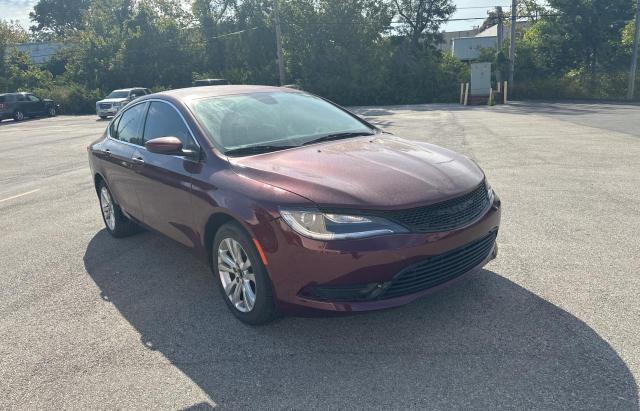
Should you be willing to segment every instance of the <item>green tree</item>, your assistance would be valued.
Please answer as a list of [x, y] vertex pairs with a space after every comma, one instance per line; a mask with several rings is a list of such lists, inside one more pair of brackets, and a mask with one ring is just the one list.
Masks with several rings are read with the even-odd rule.
[[[619, 53], [620, 33], [629, 20], [633, 19], [634, 5], [634, 0], [548, 0], [549, 6], [557, 12], [557, 16], [545, 18], [540, 26], [536, 28], [540, 41], [536, 46], [548, 55], [546, 63], [558, 70], [567, 70], [584, 68], [587, 75], [594, 79], [600, 68], [609, 69], [617, 65], [616, 53]], [[554, 42], [548, 44], [549, 39]]]
[[339, 0], [320, 0], [313, 2], [301, 0], [294, 0], [283, 4], [281, 9], [283, 26], [284, 48], [288, 77], [302, 84], [304, 88], [331, 98], [343, 103], [360, 104], [380, 100], [386, 89], [385, 78], [385, 60], [388, 56], [387, 41], [382, 34], [390, 24], [393, 13], [385, 2], [377, 0], [355, 0], [347, 2]]
[[2, 20], [0, 20], [0, 92], [9, 90], [10, 84], [10, 79], [12, 75], [9, 71], [12, 66], [10, 58], [15, 52], [14, 44], [25, 42], [28, 40], [28, 35], [24, 29], [17, 22]]
[[29, 17], [36, 24], [30, 28], [34, 32], [41, 32], [52, 33], [59, 36], [64, 34], [70, 30], [76, 30], [82, 28], [83, 24], [83, 14], [90, 6], [91, 0], [39, 0], [34, 7], [33, 11], [30, 12]]
[[456, 7], [451, 0], [393, 0], [397, 14], [400, 16], [403, 24], [401, 30], [406, 33], [410, 39], [412, 47], [415, 51], [418, 47], [420, 40], [424, 40], [428, 43], [432, 43], [437, 38], [439, 29], [450, 17], [456, 11]]

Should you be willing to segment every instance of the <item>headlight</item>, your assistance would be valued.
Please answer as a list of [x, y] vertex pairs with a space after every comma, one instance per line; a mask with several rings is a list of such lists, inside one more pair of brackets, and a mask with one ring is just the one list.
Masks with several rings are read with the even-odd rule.
[[280, 209], [280, 213], [286, 223], [295, 231], [303, 236], [318, 240], [333, 240], [362, 238], [395, 233], [405, 233], [409, 231], [405, 228], [385, 219], [379, 217], [323, 213], [317, 210], [309, 209], [305, 210], [297, 209]]
[[495, 194], [490, 184], [486, 178], [485, 179], [485, 186], [487, 191], [487, 195], [490, 203], [493, 203], [495, 195]]

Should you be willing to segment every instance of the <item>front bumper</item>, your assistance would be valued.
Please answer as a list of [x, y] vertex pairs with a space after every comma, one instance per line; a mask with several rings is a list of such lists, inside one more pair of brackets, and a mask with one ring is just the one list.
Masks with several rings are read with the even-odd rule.
[[105, 109], [97, 108], [96, 111], [97, 115], [101, 117], [111, 116], [115, 116], [118, 112], [120, 109], [120, 107], [110, 107], [112, 108]]
[[[325, 242], [308, 239], [292, 231], [282, 219], [272, 220], [270, 229], [261, 231], [256, 237], [265, 251], [267, 266], [279, 307], [283, 312], [296, 314], [315, 310], [351, 312], [384, 309], [402, 305], [456, 282], [468, 274], [478, 270], [497, 255], [495, 237], [489, 238], [493, 233], [497, 234], [500, 222], [500, 199], [496, 196], [493, 204], [471, 225], [454, 231], [424, 234], [399, 234], [362, 239]], [[437, 262], [441, 256], [454, 255], [461, 249], [483, 243], [482, 248], [472, 248], [475, 257], [464, 264], [454, 262], [450, 269], [441, 270], [438, 274], [442, 281], [422, 282], [420, 287], [404, 288], [404, 292], [397, 292], [398, 286], [391, 290], [394, 281], [416, 267], [425, 267], [424, 262], [430, 259]], [[361, 294], [352, 298], [354, 290], [362, 290]], [[338, 289], [338, 293], [325, 292]]]

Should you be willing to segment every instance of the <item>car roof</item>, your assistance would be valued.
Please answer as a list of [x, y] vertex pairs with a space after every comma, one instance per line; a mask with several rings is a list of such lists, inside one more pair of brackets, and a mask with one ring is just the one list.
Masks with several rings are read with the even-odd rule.
[[112, 92], [123, 91], [130, 91], [134, 89], [147, 89], [144, 87], [132, 87], [128, 88], [118, 89], [112, 90]]
[[208, 78], [206, 79], [199, 79], [195, 81], [228, 81], [227, 79], [223, 78]]
[[174, 99], [183, 101], [200, 99], [201, 98], [222, 96], [248, 94], [266, 92], [277, 92], [300, 93], [300, 91], [288, 88], [284, 88], [271, 86], [253, 85], [220, 85], [216, 86], [192, 87], [165, 91], [155, 94], [155, 96], [166, 96]]

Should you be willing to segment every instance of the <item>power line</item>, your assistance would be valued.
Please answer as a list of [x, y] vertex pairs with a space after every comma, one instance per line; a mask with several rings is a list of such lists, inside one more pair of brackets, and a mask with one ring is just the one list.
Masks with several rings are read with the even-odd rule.
[[492, 6], [479, 6], [461, 7], [457, 7], [456, 10], [461, 10], [480, 9], [493, 9], [497, 7], [509, 7], [509, 5], [494, 5]]
[[256, 26], [251, 28], [241, 30], [239, 31], [228, 33], [213, 37], [208, 37], [208, 39], [215, 39], [227, 37], [244, 33], [245, 32], [252, 31], [261, 28], [260, 26]]
[[[295, 25], [301, 27], [305, 26], [324, 25], [362, 25], [362, 22], [308, 22], [302, 23], [282, 21], [282, 25], [283, 24]], [[430, 20], [431, 22], [446, 23], [446, 22], [459, 21], [485, 20], [489, 17], [483, 17], [458, 18], [452, 19], [438, 19]], [[539, 14], [537, 15], [516, 15], [515, 18], [518, 19], [528, 19], [546, 17], [556, 17], [563, 16], [560, 14]], [[391, 24], [406, 24], [413, 21], [392, 21]]]

